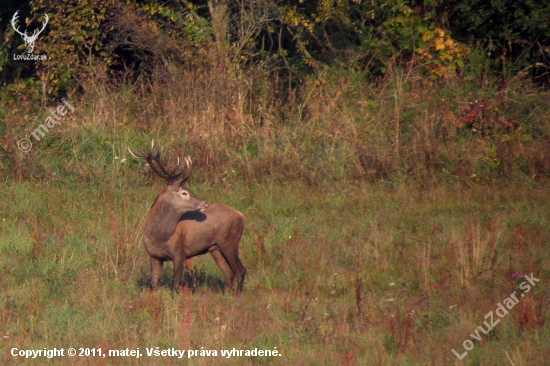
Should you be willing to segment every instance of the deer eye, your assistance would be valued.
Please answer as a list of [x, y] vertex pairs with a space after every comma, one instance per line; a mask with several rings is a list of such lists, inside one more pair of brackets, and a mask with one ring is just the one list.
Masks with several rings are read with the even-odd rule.
[[182, 191], [181, 195], [182, 194], [184, 196], [188, 196], [188, 192], [186, 191]]

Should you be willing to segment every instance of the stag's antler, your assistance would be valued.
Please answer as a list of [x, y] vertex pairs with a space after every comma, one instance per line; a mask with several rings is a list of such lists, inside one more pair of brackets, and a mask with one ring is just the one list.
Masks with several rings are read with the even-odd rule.
[[16, 11], [16, 12], [12, 18], [11, 23], [13, 29], [25, 39], [25, 41], [29, 40], [30, 41], [35, 41], [39, 34], [41, 34], [45, 28], [49, 20], [49, 16], [45, 13], [44, 15], [43, 26], [41, 30], [40, 31], [36, 30], [34, 31], [32, 36], [28, 36], [25, 30], [24, 34], [18, 30], [19, 26], [16, 29], [15, 23], [18, 18], [18, 11]]
[[37, 32], [37, 30], [34, 31], [34, 32], [32, 37], [35, 41], [39, 34], [43, 32], [45, 28], [48, 23], [49, 19], [48, 15], [45, 12], [44, 15], [43, 26], [41, 30]]
[[16, 29], [15, 24], [15, 22], [18, 18], [18, 11], [16, 11], [16, 12], [12, 18], [11, 23], [12, 26], [15, 31], [19, 34], [24, 37], [28, 37], [26, 33], [27, 32], [23, 33], [18, 30], [19, 28], [18, 26]]
[[33, 52], [36, 39], [45, 28], [49, 20], [48, 14], [44, 14], [43, 26], [40, 31], [36, 30], [33, 32], [32, 36], [27, 35], [27, 30], [23, 33], [19, 31], [19, 27], [15, 28], [15, 23], [18, 18], [18, 12], [17, 10], [12, 18], [11, 23], [12, 27], [17, 33], [21, 35], [26, 45], [27, 53], [31, 54]]
[[165, 179], [168, 181], [172, 181], [178, 179], [187, 169], [187, 172], [182, 179], [182, 184], [185, 183], [192, 173], [192, 162], [189, 156], [183, 157], [186, 165], [182, 170], [177, 173], [176, 172], [178, 169], [180, 160], [178, 156], [176, 166], [170, 173], [165, 167], [161, 160], [161, 155], [162, 151], [160, 142], [158, 142], [157, 153], [153, 156], [154, 142], [152, 139], [150, 152], [147, 154], [141, 152], [135, 153], [128, 147], [128, 150], [134, 158], [142, 159], [146, 160], [154, 173], [160, 177]]

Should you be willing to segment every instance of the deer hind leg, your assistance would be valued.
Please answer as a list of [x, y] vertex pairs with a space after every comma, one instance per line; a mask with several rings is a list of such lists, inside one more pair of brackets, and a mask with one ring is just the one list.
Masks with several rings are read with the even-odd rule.
[[185, 267], [188, 272], [190, 273], [194, 271], [194, 263], [193, 258], [187, 258], [184, 263], [185, 263]]
[[228, 245], [224, 247], [220, 247], [220, 251], [221, 251], [224, 257], [234, 273], [237, 279], [238, 284], [236, 293], [238, 296], [242, 292], [246, 271], [245, 267], [240, 260], [238, 254], [238, 245]]
[[239, 267], [239, 273], [238, 282], [237, 295], [238, 295], [242, 292], [244, 284], [244, 281], [246, 273], [246, 269], [242, 263], [239, 257], [237, 252], [237, 259], [236, 257], [237, 263], [237, 264]]
[[244, 291], [243, 290], [244, 282], [244, 278], [246, 274], [246, 269], [243, 264], [243, 263], [239, 257], [239, 253], [237, 253], [237, 265], [239, 266], [241, 275], [241, 280], [240, 278], [239, 284], [237, 288], [237, 294], [239, 294]]
[[235, 277], [235, 274], [222, 254], [217, 246], [213, 246], [209, 251], [218, 266], [224, 275], [226, 280], [226, 287], [229, 291], [232, 289]]
[[162, 274], [162, 270], [164, 261], [158, 258], [152, 257], [151, 258], [151, 270], [152, 276], [150, 284], [150, 287], [153, 291], [156, 287], [157, 283], [159, 279]]
[[234, 239], [234, 245], [231, 247], [235, 248], [235, 264], [238, 268], [238, 271], [235, 272], [237, 276], [238, 283], [237, 292], [239, 296], [243, 289], [246, 272], [246, 269], [242, 263], [239, 257], [239, 245], [244, 228], [244, 223], [241, 223], [240, 230], [238, 234]]

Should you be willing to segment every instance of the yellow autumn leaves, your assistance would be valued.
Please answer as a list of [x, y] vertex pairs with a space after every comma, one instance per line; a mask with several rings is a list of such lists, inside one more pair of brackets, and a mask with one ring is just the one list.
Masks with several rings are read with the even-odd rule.
[[468, 55], [470, 51], [469, 47], [452, 39], [450, 35], [444, 29], [436, 28], [433, 30], [426, 30], [422, 35], [422, 40], [424, 44], [416, 49], [416, 53], [426, 62], [432, 73], [445, 78], [455, 75], [458, 67], [462, 67], [464, 57]]

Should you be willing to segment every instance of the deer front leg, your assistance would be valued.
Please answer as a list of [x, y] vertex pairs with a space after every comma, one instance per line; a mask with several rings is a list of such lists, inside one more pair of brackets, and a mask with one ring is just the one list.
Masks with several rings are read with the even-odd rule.
[[151, 257], [151, 270], [152, 276], [151, 280], [150, 285], [151, 290], [154, 290], [160, 277], [162, 274], [163, 260], [153, 257]]
[[184, 267], [184, 263], [186, 258], [184, 256], [183, 258], [178, 256], [174, 258], [173, 262], [174, 266], [174, 270], [173, 287], [174, 291], [178, 292], [180, 289], [181, 279], [182, 279]]

